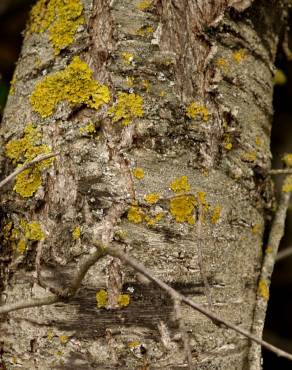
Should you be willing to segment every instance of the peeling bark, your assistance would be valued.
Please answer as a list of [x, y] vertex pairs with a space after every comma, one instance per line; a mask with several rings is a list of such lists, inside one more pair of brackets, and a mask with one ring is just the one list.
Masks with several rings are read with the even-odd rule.
[[[258, 277], [261, 268], [264, 233], [273, 197], [268, 171], [270, 167], [270, 137], [272, 113], [272, 86], [273, 64], [285, 14], [278, 2], [263, 1], [190, 1], [82, 0], [85, 23], [78, 28], [73, 41], [56, 56], [47, 31], [40, 33], [27, 32], [15, 75], [15, 82], [6, 107], [1, 130], [2, 175], [9, 174], [17, 164], [7, 157], [7, 142], [23, 138], [25, 128], [30, 121], [40, 132], [34, 148], [45, 145], [61, 156], [41, 172], [42, 184], [31, 197], [23, 198], [7, 186], [2, 197], [2, 242], [1, 253], [2, 303], [46, 293], [37, 283], [36, 268], [46, 285], [67, 287], [80, 259], [92, 252], [94, 240], [118, 243], [166, 282], [203, 305], [212, 302], [213, 311], [248, 330], [252, 325]], [[89, 271], [76, 297], [71, 302], [14, 312], [2, 318], [1, 340], [4, 344], [3, 360], [8, 368], [39, 369], [184, 369], [187, 365], [179, 328], [174, 318], [173, 303], [166, 294], [112, 258], [105, 258]], [[43, 119], [33, 108], [29, 99], [38, 82], [65, 69], [77, 55], [94, 71], [94, 80], [109, 87], [112, 99], [98, 110], [92, 109], [83, 100], [71, 105], [65, 101], [56, 106], [52, 115]], [[182, 312], [196, 369], [249, 370], [248, 358], [249, 342], [184, 306]], [[128, 125], [124, 125], [117, 112], [121, 92], [143, 98], [143, 115], [139, 110], [138, 98], [127, 112]], [[27, 223], [38, 222], [45, 235], [45, 240], [29, 240], [23, 228], [23, 218]], [[107, 290], [108, 300], [104, 308], [96, 308], [95, 294], [102, 289]], [[128, 306], [119, 306], [119, 297], [125, 293], [131, 298]], [[183, 216], [179, 212], [173, 199], [186, 204]], [[158, 194], [160, 199], [152, 204], [144, 198], [150, 194]], [[19, 247], [20, 238], [25, 238], [26, 249], [21, 253]], [[172, 183], [187, 178], [181, 190]]]

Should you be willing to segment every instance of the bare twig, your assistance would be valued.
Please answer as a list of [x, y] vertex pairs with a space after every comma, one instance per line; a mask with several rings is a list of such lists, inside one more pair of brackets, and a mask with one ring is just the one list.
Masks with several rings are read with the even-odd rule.
[[27, 308], [34, 307], [38, 307], [48, 305], [50, 305], [58, 302], [61, 301], [61, 298], [55, 295], [51, 295], [41, 298], [31, 299], [12, 303], [8, 303], [2, 306], [0, 306], [0, 314], [3, 314], [22, 309]]
[[[268, 244], [262, 265], [258, 288], [253, 320], [252, 333], [258, 338], [262, 337], [262, 335], [269, 295], [269, 289], [270, 281], [274, 266], [280, 242], [283, 236], [284, 232], [286, 215], [291, 196], [291, 192], [281, 192], [281, 196], [277, 210], [273, 221], [268, 240]], [[261, 349], [255, 342], [251, 344], [249, 356], [250, 370], [257, 370], [261, 368]]]
[[29, 162], [25, 163], [23, 166], [19, 167], [13, 172], [3, 180], [0, 183], [0, 188], [4, 186], [6, 184], [14, 179], [15, 177], [28, 168], [41, 161], [54, 157], [58, 155], [58, 153], [51, 153], [47, 154], [43, 154], [38, 156]]
[[274, 346], [267, 342], [260, 339], [254, 335], [247, 331], [239, 327], [228, 321], [221, 318], [212, 312], [199, 305], [190, 299], [184, 296], [158, 278], [153, 275], [146, 267], [133, 258], [116, 248], [108, 247], [107, 249], [107, 253], [113, 256], [118, 258], [126, 264], [130, 266], [153, 282], [167, 292], [171, 297], [175, 297], [189, 306], [201, 313], [215, 322], [235, 331], [236, 332], [258, 344], [266, 348], [278, 356], [283, 357], [291, 361], [292, 361], [292, 355]]
[[284, 169], [273, 169], [269, 171], [269, 174], [272, 175], [279, 175], [288, 174], [292, 174], [292, 168], [286, 168]]
[[183, 320], [181, 309], [181, 302], [179, 299], [175, 298], [173, 299], [174, 305], [174, 311], [175, 317], [178, 323], [179, 329], [181, 334], [187, 361], [189, 370], [193, 370], [192, 356], [189, 339], [188, 335], [186, 331], [185, 324]]
[[284, 259], [292, 256], [292, 246], [291, 246], [287, 248], [284, 248], [286, 249], [280, 251], [277, 255], [276, 258], [276, 262], [278, 262]]

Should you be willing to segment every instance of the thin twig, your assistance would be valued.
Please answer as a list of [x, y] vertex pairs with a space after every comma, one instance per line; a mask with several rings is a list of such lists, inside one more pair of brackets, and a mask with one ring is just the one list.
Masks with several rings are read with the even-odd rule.
[[292, 174], [292, 168], [287, 168], [283, 169], [273, 169], [268, 172], [271, 175], [279, 175], [288, 174]]
[[[271, 228], [265, 254], [262, 265], [261, 273], [259, 278], [259, 282], [256, 301], [253, 318], [252, 334], [261, 339], [262, 336], [268, 302], [269, 288], [271, 278], [280, 242], [284, 234], [285, 222], [287, 211], [292, 193], [282, 191], [278, 207]], [[257, 370], [261, 368], [261, 348], [256, 343], [252, 343], [250, 348], [249, 359], [250, 370]]]
[[16, 168], [14, 172], [13, 172], [0, 182], [0, 188], [4, 186], [6, 184], [14, 179], [15, 177], [28, 168], [41, 161], [54, 157], [58, 155], [58, 153], [51, 153], [47, 154], [43, 154], [38, 156], [29, 162], [25, 163], [23, 166]]
[[61, 301], [61, 298], [55, 295], [50, 295], [42, 298], [38, 298], [21, 301], [12, 303], [8, 303], [2, 306], [0, 306], [0, 314], [3, 314], [18, 310], [27, 308], [32, 307], [38, 307], [48, 305], [50, 305], [58, 302]]
[[193, 366], [191, 349], [190, 346], [189, 337], [186, 330], [184, 321], [183, 320], [181, 309], [181, 302], [178, 298], [173, 298], [174, 305], [174, 309], [175, 317], [178, 323], [179, 329], [181, 334], [187, 361], [189, 370], [193, 370]]
[[278, 262], [284, 259], [292, 256], [292, 246], [289, 247], [284, 249], [279, 252], [278, 253], [276, 257], [276, 262]]
[[199, 305], [190, 299], [189, 299], [158, 278], [153, 275], [146, 267], [133, 258], [116, 248], [108, 247], [107, 249], [107, 253], [115, 257], [119, 258], [126, 264], [130, 266], [153, 282], [167, 292], [171, 297], [175, 297], [194, 309], [201, 313], [213, 321], [235, 331], [236, 332], [258, 344], [266, 348], [278, 356], [285, 358], [292, 361], [292, 355], [276, 347], [265, 341], [260, 339], [254, 335], [247, 331], [241, 328], [226, 320], [221, 318], [212, 312]]

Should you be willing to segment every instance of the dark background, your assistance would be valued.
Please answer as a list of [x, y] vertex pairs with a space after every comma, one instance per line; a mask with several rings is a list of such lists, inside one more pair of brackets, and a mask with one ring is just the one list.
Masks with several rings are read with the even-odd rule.
[[[9, 90], [10, 84], [15, 66], [22, 44], [22, 31], [24, 30], [30, 8], [34, 2], [33, 0], [0, 0], [0, 93], [0, 121]], [[292, 255], [277, 263], [273, 275], [264, 335], [264, 339], [285, 350], [292, 353]], [[281, 168], [281, 156], [287, 152], [292, 153], [292, 61], [287, 60], [280, 44], [276, 62], [276, 66], [283, 71], [287, 79], [286, 83], [282, 85], [275, 85], [274, 96], [274, 108], [275, 112], [272, 133], [271, 148], [273, 156], [273, 168]], [[282, 359], [263, 349], [264, 361], [264, 370], [292, 370], [292, 363], [287, 360]], [[292, 246], [292, 204], [287, 214], [286, 227], [286, 233], [281, 243], [280, 250]], [[278, 193], [281, 186], [282, 176], [278, 176], [275, 180], [276, 186]], [[290, 35], [290, 46], [292, 50], [292, 32]]]

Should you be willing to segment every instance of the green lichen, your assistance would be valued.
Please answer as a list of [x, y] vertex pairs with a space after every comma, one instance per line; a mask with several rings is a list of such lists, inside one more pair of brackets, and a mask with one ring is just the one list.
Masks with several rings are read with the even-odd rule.
[[71, 63], [63, 70], [47, 76], [36, 84], [35, 88], [30, 98], [30, 102], [34, 111], [40, 114], [44, 118], [49, 117], [54, 111], [57, 104], [62, 101], [68, 101], [74, 105], [79, 104], [85, 104], [89, 107], [97, 110], [104, 104], [108, 103], [110, 99], [110, 93], [108, 87], [100, 84], [100, 83], [93, 79], [93, 72], [85, 62], [78, 57], [74, 57]]
[[118, 297], [117, 304], [118, 302], [119, 307], [124, 308], [122, 307], [127, 307], [130, 303], [130, 296], [127, 294], [120, 294]]
[[105, 308], [107, 304], [108, 296], [108, 294], [106, 290], [102, 289], [96, 293], [96, 300], [97, 308]]
[[132, 94], [120, 92], [118, 95], [118, 99], [115, 105], [109, 109], [109, 113], [113, 115], [113, 122], [121, 121], [124, 126], [127, 126], [132, 123], [135, 118], [139, 118], [143, 117], [144, 113], [143, 106], [143, 98], [136, 94]]
[[209, 112], [206, 107], [205, 107], [201, 105], [196, 102], [192, 102], [189, 106], [186, 107], [186, 116], [191, 119], [196, 119], [199, 115], [205, 122], [208, 121], [209, 117]]
[[49, 32], [49, 38], [56, 55], [58, 55], [62, 49], [73, 43], [75, 35], [79, 27], [86, 22], [83, 15], [83, 7], [80, 0], [50, 0], [49, 2], [46, 0], [39, 0], [36, 5], [32, 8], [28, 31], [40, 33], [47, 31]]
[[182, 223], [183, 222], [188, 222], [192, 226], [195, 222], [194, 212], [196, 205], [197, 207], [197, 202], [194, 196], [192, 195], [182, 195], [175, 197], [170, 200], [170, 211], [171, 215], [175, 218], [176, 222]]
[[[50, 148], [45, 145], [38, 144], [42, 137], [41, 133], [29, 122], [24, 131], [24, 135], [21, 139], [11, 140], [6, 145], [5, 155], [12, 160], [14, 164], [18, 164], [19, 167], [42, 154], [47, 154], [51, 152]], [[42, 184], [42, 170], [43, 170], [51, 165], [54, 159], [52, 158], [37, 163], [29, 168], [23, 171], [16, 177], [16, 181], [13, 190], [23, 197], [31, 197]]]
[[170, 184], [170, 188], [176, 193], [187, 192], [189, 192], [191, 188], [190, 189], [190, 185], [188, 181], [188, 177], [187, 176], [183, 176], [175, 180]]

